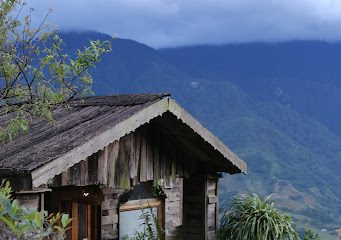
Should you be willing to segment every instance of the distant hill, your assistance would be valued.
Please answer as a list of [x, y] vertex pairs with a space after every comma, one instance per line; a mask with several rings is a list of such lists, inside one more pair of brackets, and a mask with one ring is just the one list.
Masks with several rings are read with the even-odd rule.
[[335, 133], [341, 135], [341, 89], [341, 43], [330, 43], [314, 41], [295, 41], [297, 42], [267, 43], [233, 44], [218, 46], [200, 46], [161, 50], [173, 64], [189, 73], [193, 76], [215, 80], [229, 81], [237, 85], [248, 94], [262, 101], [276, 101], [282, 104], [290, 106], [294, 109], [319, 121]]
[[89, 39], [93, 39], [108, 40], [112, 41], [112, 52], [108, 54], [104, 55], [102, 62], [96, 66], [94, 71], [95, 83], [92, 89], [98, 94], [131, 93], [150, 91], [161, 91], [166, 89], [170, 85], [174, 85], [178, 82], [186, 78], [186, 74], [169, 64], [159, 52], [143, 44], [131, 40], [123, 39], [117, 39], [113, 40], [110, 36], [96, 32], [87, 32], [77, 33], [72, 32], [68, 33], [64, 33], [62, 37], [65, 43], [64, 49], [71, 53], [89, 43]]
[[[334, 228], [341, 225], [341, 122], [340, 118], [341, 94], [341, 84], [337, 80], [341, 75], [341, 68], [337, 68], [341, 53], [341, 45], [318, 42], [296, 42], [276, 44], [250, 44], [219, 46], [213, 47], [207, 46], [186, 48], [157, 50], [130, 40], [118, 39], [112, 41], [113, 51], [105, 57], [93, 72], [95, 93], [99, 95], [118, 93], [147, 92], [168, 92], [206, 126], [220, 138], [234, 151], [247, 161], [249, 168], [249, 175], [225, 176], [221, 181], [222, 189], [220, 197], [223, 202], [238, 193], [255, 191], [261, 195], [275, 193], [274, 197], [281, 207], [294, 214], [296, 219], [320, 228]], [[110, 39], [108, 35], [92, 32], [86, 33], [67, 33], [63, 34], [68, 52], [85, 44], [90, 39]]]

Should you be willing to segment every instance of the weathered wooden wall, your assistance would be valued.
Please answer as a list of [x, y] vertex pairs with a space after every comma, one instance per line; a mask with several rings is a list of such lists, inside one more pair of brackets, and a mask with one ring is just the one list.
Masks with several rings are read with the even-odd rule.
[[206, 183], [205, 178], [199, 177], [194, 177], [192, 178], [184, 179], [183, 199], [184, 203], [183, 218], [184, 226], [184, 239], [199, 240], [205, 240], [206, 230]]
[[[143, 182], [159, 180], [167, 196], [165, 200], [165, 217], [164, 215], [166, 239], [171, 239], [178, 234], [185, 234], [184, 239], [203, 240], [207, 236], [211, 239], [217, 239], [215, 234], [217, 223], [216, 219], [217, 213], [217, 185], [215, 180], [207, 180], [205, 171], [210, 171], [208, 165], [198, 161], [181, 145], [177, 145], [177, 140], [149, 125], [141, 127], [134, 132], [113, 143], [62, 173], [49, 182], [49, 187], [56, 187], [73, 185], [77, 186], [100, 185], [104, 196], [101, 208], [102, 239], [118, 239], [119, 204], [118, 200], [119, 196], [136, 185]], [[193, 177], [194, 173], [200, 173], [200, 177]]]
[[113, 143], [67, 170], [49, 182], [49, 186], [64, 186], [69, 185], [82, 186], [94, 184], [117, 188], [129, 189], [140, 182], [145, 182], [151, 180], [163, 179], [164, 186], [169, 186], [171, 181], [174, 181], [176, 177], [181, 177], [185, 175], [189, 175], [191, 171], [195, 170], [195, 162], [189, 158], [187, 158], [184, 150], [170, 141], [165, 135], [151, 128], [145, 126]]
[[184, 239], [201, 240], [217, 240], [217, 232], [219, 223], [218, 218], [218, 178], [214, 177], [206, 176], [195, 176], [184, 180], [183, 196], [184, 208], [183, 212], [184, 232]]

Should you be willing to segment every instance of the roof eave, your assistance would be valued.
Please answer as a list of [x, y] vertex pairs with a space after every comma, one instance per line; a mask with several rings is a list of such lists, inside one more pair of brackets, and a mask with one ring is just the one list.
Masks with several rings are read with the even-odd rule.
[[224, 144], [215, 136], [211, 132], [201, 125], [199, 121], [198, 121], [190, 114], [186, 110], [176, 103], [173, 99], [169, 99], [169, 111], [173, 114], [185, 124], [187, 125], [203, 138], [203, 140], [210, 144], [214, 149], [221, 153], [224, 157], [228, 161], [243, 173], [246, 174], [247, 172], [247, 164], [242, 160], [235, 154]]
[[[233, 153], [216, 137], [204, 127], [193, 117], [185, 110], [181, 107], [172, 99], [166, 97], [156, 102], [151, 104], [122, 122], [94, 137], [82, 145], [77, 147], [60, 157], [48, 162], [44, 165], [32, 171], [32, 179], [33, 187], [38, 187], [69, 168], [107, 146], [111, 143], [132, 132], [142, 125], [163, 114], [168, 111], [173, 114], [185, 124], [189, 126], [195, 132], [201, 136], [205, 142], [209, 143], [216, 150], [222, 154], [227, 161], [226, 170], [232, 174], [239, 171], [245, 173], [247, 172], [247, 167], [246, 163]], [[235, 167], [232, 167], [237, 171], [231, 170], [231, 163]]]

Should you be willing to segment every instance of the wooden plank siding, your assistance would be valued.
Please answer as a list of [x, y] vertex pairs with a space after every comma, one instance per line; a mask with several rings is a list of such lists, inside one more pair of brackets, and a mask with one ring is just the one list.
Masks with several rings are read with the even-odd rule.
[[[188, 156], [186, 160], [186, 164], [183, 163], [186, 156], [183, 149], [170, 141], [169, 137], [150, 126], [143, 126], [135, 131], [110, 144], [102, 150], [94, 154], [53, 178], [48, 185], [52, 187], [72, 185], [78, 186], [95, 185], [99, 184], [105, 186], [124, 189], [129, 189], [139, 183], [154, 180], [163, 180], [164, 186], [169, 187], [174, 180], [178, 177], [183, 177], [183, 172], [190, 172], [197, 167], [192, 166], [198, 164]], [[189, 169], [184, 170], [185, 166]]]
[[200, 240], [204, 240], [207, 235], [207, 231], [206, 203], [206, 193], [205, 188], [206, 182], [204, 178], [200, 177], [194, 177], [192, 178], [184, 179], [183, 186], [183, 219], [184, 239]]

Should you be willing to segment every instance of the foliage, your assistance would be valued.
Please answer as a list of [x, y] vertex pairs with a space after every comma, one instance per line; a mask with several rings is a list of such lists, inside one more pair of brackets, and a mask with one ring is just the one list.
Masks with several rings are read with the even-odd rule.
[[91, 93], [92, 78], [88, 71], [92, 67], [99, 62], [103, 54], [111, 51], [111, 45], [109, 41], [90, 41], [90, 45], [84, 48], [83, 51], [78, 50], [74, 59], [68, 55], [63, 53], [63, 40], [58, 36], [57, 31], [50, 30], [49, 26], [45, 22], [50, 12], [46, 16], [37, 28], [32, 27], [32, 15], [33, 9], [29, 9], [28, 14], [24, 16], [21, 14], [26, 7], [24, 3], [20, 0], [5, 0], [0, 2], [0, 114], [6, 114], [10, 116], [10, 121], [0, 127], [0, 141], [10, 140], [20, 132], [26, 132], [33, 117], [42, 117], [50, 121], [53, 120], [51, 112], [56, 105], [67, 102], [76, 97], [82, 96]]
[[163, 188], [160, 180], [155, 180], [153, 181], [152, 190], [151, 188], [152, 193], [155, 197], [163, 199], [166, 198], [166, 195]]
[[159, 219], [155, 215], [152, 208], [150, 207], [146, 209], [142, 208], [141, 209], [142, 213], [139, 217], [140, 220], [141, 218], [144, 222], [143, 223], [143, 231], [140, 232], [136, 231], [133, 237], [126, 236], [122, 239], [127, 240], [146, 240], [144, 239], [153, 240], [163, 240], [165, 239], [164, 234], [164, 229], [163, 231], [161, 224], [160, 226]]
[[306, 229], [308, 230], [305, 230], [304, 235], [302, 239], [303, 240], [318, 240], [320, 239], [318, 234], [314, 232], [310, 229]]
[[283, 214], [270, 202], [268, 197], [263, 201], [255, 194], [249, 194], [233, 200], [231, 209], [226, 210], [222, 218], [221, 225], [218, 233], [220, 239], [247, 240], [265, 240], [269, 239], [276, 240], [294, 240], [298, 239], [298, 235], [292, 225], [292, 220], [290, 216]]
[[34, 209], [29, 209], [20, 205], [17, 200], [12, 200], [11, 195], [12, 190], [8, 181], [3, 181], [0, 187], [0, 239], [23, 239], [21, 240], [35, 239], [39, 240], [44, 239], [48, 239], [61, 240], [65, 238], [65, 232], [71, 220], [67, 214], [48, 214], [46, 211], [40, 212]]

